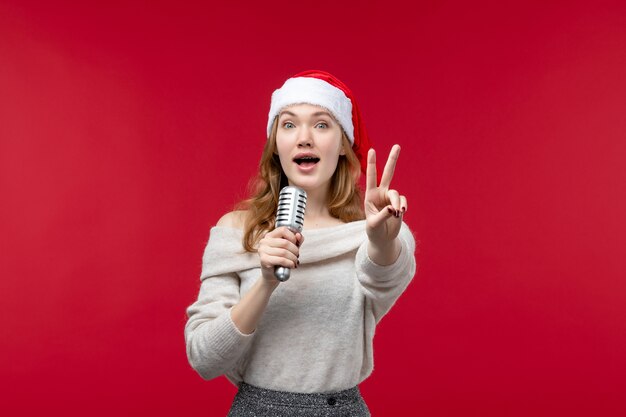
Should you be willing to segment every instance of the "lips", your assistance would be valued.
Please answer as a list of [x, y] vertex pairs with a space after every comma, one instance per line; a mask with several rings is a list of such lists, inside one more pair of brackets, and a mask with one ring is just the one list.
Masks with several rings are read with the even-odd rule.
[[321, 159], [316, 155], [311, 153], [298, 153], [292, 160], [301, 167], [306, 168], [312, 167], [316, 165]]

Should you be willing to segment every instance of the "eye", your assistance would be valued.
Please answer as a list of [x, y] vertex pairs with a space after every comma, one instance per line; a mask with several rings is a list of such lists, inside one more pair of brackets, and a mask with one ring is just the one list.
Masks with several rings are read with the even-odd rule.
[[294, 127], [293, 123], [289, 122], [284, 122], [283, 124], [283, 128], [287, 128], [288, 129]]
[[321, 122], [316, 125], [317, 126], [322, 126], [324, 128], [328, 128], [328, 124], [325, 122]]

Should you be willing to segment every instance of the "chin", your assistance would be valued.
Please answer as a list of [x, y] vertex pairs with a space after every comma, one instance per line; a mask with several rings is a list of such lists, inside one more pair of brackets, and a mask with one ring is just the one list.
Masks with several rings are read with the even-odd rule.
[[317, 178], [303, 178], [295, 178], [293, 179], [289, 178], [290, 185], [299, 187], [307, 191], [313, 190], [330, 184], [330, 181], [322, 181]]
[[301, 180], [293, 180], [289, 179], [289, 184], [293, 186], [299, 187], [306, 190], [309, 189], [314, 188], [314, 183], [313, 181]]

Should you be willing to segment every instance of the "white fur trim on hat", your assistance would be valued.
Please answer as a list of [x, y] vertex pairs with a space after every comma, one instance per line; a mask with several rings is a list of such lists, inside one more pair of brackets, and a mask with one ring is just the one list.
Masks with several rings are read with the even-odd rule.
[[336, 119], [344, 130], [350, 141], [353, 145], [354, 139], [354, 129], [352, 121], [352, 103], [342, 90], [320, 79], [309, 77], [298, 77], [288, 79], [281, 88], [274, 91], [272, 95], [270, 109], [268, 118], [267, 135], [270, 135], [274, 119], [284, 107], [294, 104], [308, 104], [317, 105], [326, 108]]

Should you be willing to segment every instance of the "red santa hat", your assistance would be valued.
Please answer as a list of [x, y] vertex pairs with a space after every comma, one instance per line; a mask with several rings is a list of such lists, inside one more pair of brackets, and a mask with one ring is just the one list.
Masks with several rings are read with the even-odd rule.
[[317, 105], [325, 108], [333, 115], [343, 129], [351, 143], [353, 150], [356, 154], [361, 164], [361, 170], [365, 172], [367, 164], [367, 153], [371, 145], [358, 106], [350, 89], [341, 81], [327, 72], [318, 70], [308, 70], [297, 74], [287, 80], [282, 87], [274, 91], [272, 95], [267, 128], [267, 135], [270, 135], [274, 119], [284, 107], [294, 104], [299, 104], [303, 103]]

